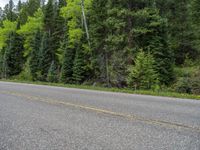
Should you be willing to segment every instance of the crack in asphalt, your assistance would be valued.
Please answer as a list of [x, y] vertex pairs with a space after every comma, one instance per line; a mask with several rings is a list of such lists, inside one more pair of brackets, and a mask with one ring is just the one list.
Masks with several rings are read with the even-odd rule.
[[26, 98], [27, 100], [36, 101], [42, 102], [55, 105], [60, 105], [82, 109], [92, 111], [97, 113], [101, 113], [109, 115], [123, 118], [131, 120], [136, 120], [150, 124], [164, 126], [166, 127], [181, 128], [187, 129], [200, 133], [200, 128], [196, 127], [193, 127], [186, 125], [173, 122], [166, 121], [154, 119], [150, 119], [134, 115], [126, 114], [112, 111], [104, 109], [98, 108], [91, 106], [89, 106], [78, 104], [68, 102], [64, 102], [61, 100], [57, 100], [46, 97], [32, 96], [22, 93], [13, 92], [9, 91], [0, 91], [1, 94], [5, 94], [15, 96]]

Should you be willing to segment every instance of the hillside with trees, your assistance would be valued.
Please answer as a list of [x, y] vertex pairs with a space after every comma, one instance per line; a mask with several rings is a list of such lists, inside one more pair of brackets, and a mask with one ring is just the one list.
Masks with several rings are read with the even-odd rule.
[[140, 90], [166, 90], [200, 95], [200, 5], [200, 0], [97, 0], [49, 0], [45, 2], [44, 0], [29, 0], [25, 2], [20, 1], [16, 4], [11, 0], [4, 8], [0, 8], [0, 79], [12, 79], [73, 84], [79, 84], [108, 87], [129, 88]]

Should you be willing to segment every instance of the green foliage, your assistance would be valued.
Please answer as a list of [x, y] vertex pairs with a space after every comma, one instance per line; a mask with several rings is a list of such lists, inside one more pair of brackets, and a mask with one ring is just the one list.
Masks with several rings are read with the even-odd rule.
[[[19, 1], [16, 7], [12, 0], [10, 0], [4, 9], [0, 9], [0, 73], [2, 78], [14, 78], [38, 81], [37, 80], [52, 82], [57, 82], [59, 76], [61, 82], [67, 83], [88, 84], [100, 84], [110, 87], [112, 86], [122, 88], [127, 87], [127, 83], [132, 88], [161, 90], [160, 86], [166, 88], [170, 87], [177, 78], [175, 90], [182, 92], [193, 93], [198, 93], [199, 87], [199, 79], [193, 68], [199, 65], [198, 61], [200, 57], [200, 4], [199, 0], [176, 0], [82, 0], [49, 0], [44, 3], [44, 0], [29, 0], [23, 3]], [[181, 69], [175, 69], [180, 66], [184, 67]]]
[[110, 59], [110, 64], [108, 68], [110, 73], [109, 74], [109, 78], [110, 78], [109, 80], [111, 84], [120, 88], [124, 87], [126, 85], [126, 81], [127, 71], [128, 73], [126, 66], [126, 55], [124, 53], [120, 52], [114, 52]]
[[4, 20], [6, 21], [3, 21], [3, 24], [1, 28], [0, 26], [0, 49], [2, 49], [6, 44], [6, 42], [10, 33], [15, 31], [17, 26], [17, 22], [12, 22], [8, 20]]
[[48, 2], [46, 6], [45, 5], [44, 16], [44, 30], [50, 34], [51, 35], [54, 31], [54, 11], [53, 0], [48, 0]]
[[198, 52], [193, 54], [195, 54], [200, 53], [200, 17], [199, 19], [200, 11], [200, 1], [196, 0], [192, 0], [191, 2], [191, 6], [190, 17], [191, 17], [190, 22], [192, 23], [191, 27], [193, 32], [194, 39], [193, 37], [192, 43], [197, 51]]
[[12, 78], [20, 80], [33, 81], [34, 80], [31, 72], [29, 64], [29, 59], [25, 64], [22, 71], [19, 75], [12, 77]]
[[7, 41], [7, 45], [5, 49], [3, 64], [4, 64], [4, 77], [6, 77], [6, 78], [14, 75], [18, 75], [22, 70], [24, 61], [23, 56], [24, 47], [23, 46], [23, 40], [21, 36], [14, 32], [11, 32]]
[[39, 80], [46, 81], [47, 75], [53, 59], [52, 58], [52, 54], [53, 56], [51, 49], [49, 49], [49, 37], [48, 33], [44, 32], [42, 39], [41, 44], [39, 55], [39, 69], [38, 69], [40, 72], [40, 77], [41, 79]]
[[33, 16], [29, 17], [28, 18], [28, 19], [25, 25], [22, 25], [20, 30], [18, 32], [19, 34], [26, 35], [35, 34], [38, 29], [40, 29], [41, 31], [43, 24], [43, 20], [44, 16], [42, 10], [40, 9], [38, 9]]
[[58, 78], [57, 69], [56, 65], [54, 61], [52, 61], [51, 65], [48, 71], [47, 80], [49, 82], [53, 82], [54, 83], [58, 82]]
[[157, 72], [155, 70], [155, 61], [152, 55], [150, 54], [145, 54], [145, 52], [141, 51], [137, 54], [137, 56], [135, 60], [135, 65], [131, 66], [129, 69], [129, 75], [127, 81], [129, 86], [133, 88], [140, 89], [151, 89], [156, 83], [157, 85], [158, 76]]
[[68, 47], [67, 48], [67, 44], [66, 42], [63, 46], [64, 55], [63, 59], [62, 68], [61, 77], [61, 81], [65, 83], [69, 83], [72, 82], [73, 66], [74, 57], [75, 53], [75, 49]]
[[31, 74], [33, 78], [33, 80], [37, 80], [37, 72], [40, 71], [39, 68], [40, 58], [39, 60], [40, 56], [39, 53], [40, 55], [41, 36], [42, 36], [40, 31], [39, 29], [35, 35], [34, 40], [33, 40], [31, 45], [32, 49], [30, 56], [30, 58], [29, 65]]
[[191, 94], [191, 86], [190, 79], [187, 77], [182, 77], [184, 78], [179, 78], [177, 82], [176, 83], [175, 88], [176, 92], [183, 93], [187, 93]]
[[[83, 29], [81, 25], [81, 19], [82, 15], [81, 6], [81, 1], [79, 0], [67, 0], [67, 6], [62, 8], [61, 13], [64, 18], [68, 19], [68, 23], [67, 24], [69, 40], [68, 41], [69, 45], [73, 48], [77, 43], [80, 43], [80, 41], [83, 35]], [[90, 8], [92, 0], [84, 0], [86, 14], [88, 12], [86, 11]]]
[[200, 77], [198, 76], [197, 76], [191, 80], [191, 93], [196, 95], [200, 95]]
[[182, 76], [178, 77], [178, 78], [175, 84], [175, 88], [176, 92], [182, 93], [186, 93], [200, 95], [200, 74], [199, 67], [196, 69], [192, 68], [191, 70], [191, 68], [186, 70], [185, 67], [183, 73], [178, 73]]
[[19, 34], [24, 36], [25, 40], [24, 44], [25, 50], [24, 56], [26, 57], [29, 56], [32, 50], [31, 44], [34, 39], [35, 34], [38, 30], [42, 30], [43, 24], [43, 13], [41, 9], [38, 9], [38, 10], [34, 15], [33, 17], [28, 17], [28, 19], [26, 23], [27, 24], [22, 25], [20, 30], [17, 31], [18, 34], [19, 32]]
[[93, 62], [92, 62], [94, 67], [93, 71], [95, 75], [96, 78], [102, 82], [109, 82], [109, 77], [106, 75], [108, 74], [107, 72], [108, 68], [106, 64], [108, 59], [105, 47], [105, 39], [107, 35], [107, 30], [106, 26], [105, 21], [107, 17], [107, 10], [106, 5], [107, 1], [105, 0], [93, 0], [92, 5], [91, 7], [94, 8], [89, 11], [90, 16], [89, 17], [90, 22], [89, 27], [89, 29], [91, 36], [92, 54], [93, 52], [92, 58]]
[[4, 9], [3, 18], [12, 22], [17, 20], [17, 15], [14, 9], [15, 9], [14, 3], [13, 0], [9, 0], [8, 4], [4, 7]]
[[76, 53], [73, 66], [73, 73], [72, 77], [74, 82], [79, 84], [83, 82], [85, 73], [85, 67], [84, 58], [83, 49], [80, 47], [78, 47], [76, 51]]

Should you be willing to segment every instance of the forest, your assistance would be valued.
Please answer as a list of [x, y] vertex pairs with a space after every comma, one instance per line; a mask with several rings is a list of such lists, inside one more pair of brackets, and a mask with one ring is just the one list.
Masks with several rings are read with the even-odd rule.
[[200, 0], [46, 0], [29, 0], [25, 2], [18, 1], [16, 4], [11, 0], [9, 0], [7, 5], [0, 9], [0, 79], [16, 79], [30, 81], [37, 81], [68, 84], [100, 86], [105, 87], [128, 88], [135, 90], [168, 90], [182, 93], [186, 93], [200, 95]]

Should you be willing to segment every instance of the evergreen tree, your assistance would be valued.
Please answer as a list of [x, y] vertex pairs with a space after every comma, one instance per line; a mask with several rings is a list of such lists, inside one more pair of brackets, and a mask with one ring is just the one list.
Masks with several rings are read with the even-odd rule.
[[21, 0], [19, 0], [17, 6], [17, 12], [19, 13], [20, 12], [22, 8], [22, 4]]
[[66, 31], [66, 22], [64, 18], [60, 15], [60, 12], [61, 8], [65, 6], [66, 2], [65, 0], [60, 0], [58, 4], [56, 3], [55, 2], [54, 9], [54, 31], [52, 35], [52, 41], [54, 42], [52, 46], [53, 46], [52, 49], [54, 49], [56, 54], [58, 54], [59, 49], [61, 46], [62, 41], [64, 40], [64, 36]]
[[48, 0], [48, 2], [46, 6], [45, 5], [44, 16], [44, 29], [47, 34], [48, 34], [48, 38], [49, 42], [47, 46], [48, 46], [48, 48], [52, 55], [52, 60], [54, 60], [57, 65], [57, 62], [56, 53], [59, 46], [60, 39], [61, 38], [55, 35], [57, 35], [56, 31], [55, 27], [56, 29], [56, 24], [55, 17], [57, 12], [56, 7], [57, 9], [56, 2], [55, 4], [54, 0]]
[[44, 32], [41, 43], [40, 51], [39, 56], [39, 68], [41, 76], [40, 78], [39, 76], [40, 80], [45, 81], [47, 77], [48, 71], [50, 67], [53, 60], [52, 56], [52, 52], [50, 48], [49, 50], [49, 45], [48, 47], [50, 40], [49, 42], [49, 38], [48, 33]]
[[152, 55], [148, 53], [149, 54], [146, 54], [142, 51], [140, 51], [137, 55], [136, 59], [135, 60], [135, 65], [130, 67], [129, 70], [130, 73], [129, 74], [127, 81], [129, 86], [133, 88], [140, 89], [151, 89], [156, 83], [157, 85], [158, 75], [156, 71], [154, 65], [155, 63], [154, 59]]
[[48, 2], [46, 6], [45, 5], [44, 16], [44, 30], [50, 35], [52, 35], [54, 31], [54, 26], [55, 28], [54, 23], [55, 23], [54, 20], [54, 9], [53, 0], [48, 0]]
[[85, 65], [84, 58], [83, 49], [81, 48], [77, 48], [75, 57], [73, 65], [73, 76], [72, 74], [73, 80], [74, 82], [79, 84], [83, 82], [84, 81], [85, 69]]
[[91, 43], [93, 51], [93, 56], [92, 56], [94, 68], [95, 77], [99, 80], [103, 81], [104, 82], [109, 82], [109, 79], [107, 75], [107, 69], [106, 65], [107, 55], [104, 45], [105, 45], [105, 38], [107, 34], [107, 30], [106, 26], [105, 21], [107, 17], [106, 6], [107, 0], [93, 0], [92, 4], [92, 8], [94, 8], [90, 10], [90, 14], [89, 19], [90, 20], [89, 25], [89, 29], [91, 37]]
[[167, 29], [168, 29], [167, 21], [165, 18], [161, 18], [157, 9], [154, 9], [150, 11], [150, 17], [151, 21], [147, 28], [149, 30], [151, 30], [151, 34], [148, 34], [150, 35], [145, 37], [150, 39], [145, 39], [148, 41], [147, 50], [149, 50], [152, 52], [155, 59], [156, 65], [156, 71], [158, 72], [160, 81], [162, 84], [169, 85], [174, 79], [174, 70], [173, 72], [175, 58], [174, 57], [174, 51], [171, 49], [169, 44], [168, 41]]
[[40, 8], [40, 0], [28, 0], [27, 5], [26, 11], [28, 14], [28, 16], [34, 16], [35, 12]]
[[22, 71], [23, 67], [24, 60], [23, 57], [23, 53], [24, 49], [23, 45], [23, 41], [22, 37], [17, 34], [18, 33], [12, 32], [9, 36], [9, 41], [8, 39], [7, 44], [4, 56], [4, 76], [6, 77], [8, 77], [12, 76], [17, 75]]
[[68, 41], [66, 41], [63, 46], [64, 55], [63, 60], [61, 74], [61, 81], [65, 83], [70, 83], [72, 82], [73, 68], [73, 64], [74, 58], [75, 52], [74, 54], [75, 50], [72, 48], [68, 47], [67, 42]]
[[176, 65], [182, 65], [188, 55], [191, 58], [195, 58], [196, 54], [197, 56], [197, 51], [192, 41], [194, 41], [194, 34], [192, 30], [190, 15], [190, 6], [190, 0], [175, 0], [177, 1], [171, 0], [157, 0], [157, 7], [160, 9], [161, 13], [162, 11], [161, 16], [168, 19], [169, 25], [167, 30], [169, 35], [168, 34], [169, 38], [170, 48], [174, 51], [175, 55], [174, 54]]
[[23, 2], [23, 4], [20, 0], [18, 3], [17, 7], [18, 17], [19, 15], [18, 19], [19, 19], [21, 24], [23, 25], [28, 21], [28, 17], [33, 17], [40, 7], [40, 0], [28, 0], [27, 2]]
[[4, 8], [3, 18], [6, 19], [10, 21], [16, 21], [17, 17], [17, 15], [14, 11], [15, 6], [13, 0], [9, 0], [9, 2]]
[[191, 1], [191, 8], [190, 19], [192, 20], [190, 20], [192, 24], [192, 30], [194, 34], [193, 33], [194, 38], [192, 42], [197, 51], [196, 56], [192, 58], [198, 58], [198, 57], [200, 53], [200, 17], [199, 19], [200, 13], [200, 1], [196, 0], [192, 0], [194, 1]]
[[[20, 74], [19, 78], [30, 79], [32, 75], [34, 80], [39, 80], [52, 82], [56, 82], [59, 75], [62, 82], [67, 83], [82, 83], [86, 81], [95, 82], [101, 82], [101, 84], [109, 86], [124, 87], [128, 85], [132, 87], [136, 84], [136, 88], [151, 89], [157, 77], [160, 84], [169, 86], [172, 85], [174, 78], [174, 68], [183, 66], [187, 59], [191, 60], [190, 66], [195, 66], [194, 62], [200, 58], [200, 21], [199, 17], [200, 11], [200, 0], [97, 0], [48, 0], [46, 4], [43, 0], [29, 0], [25, 2], [19, 1], [17, 6], [14, 5], [13, 0], [9, 0], [9, 3], [2, 9], [0, 9], [0, 67], [1, 77], [7, 78]], [[128, 69], [129, 64], [131, 67], [130, 73]], [[138, 53], [139, 48], [144, 51]]]
[[37, 73], [39, 70], [39, 60], [40, 62], [39, 58], [41, 38], [41, 34], [40, 30], [38, 30], [35, 35], [34, 39], [32, 43], [32, 49], [30, 57], [30, 61], [29, 63], [31, 74], [33, 78], [33, 80], [37, 80]]

